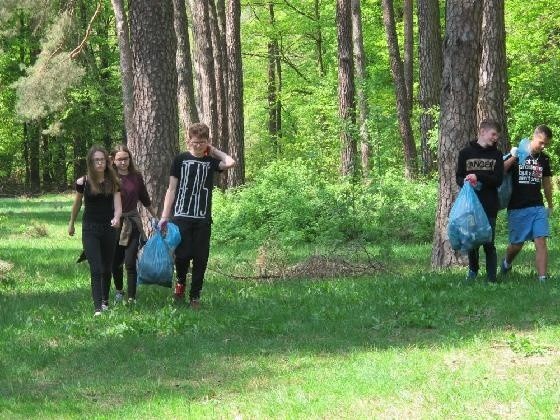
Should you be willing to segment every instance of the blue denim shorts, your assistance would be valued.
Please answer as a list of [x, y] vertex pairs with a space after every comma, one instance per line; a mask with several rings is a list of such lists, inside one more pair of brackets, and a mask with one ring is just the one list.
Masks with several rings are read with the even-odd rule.
[[536, 206], [520, 209], [508, 210], [509, 243], [514, 244], [520, 244], [526, 241], [541, 237], [548, 237], [550, 232], [547, 209], [543, 206]]

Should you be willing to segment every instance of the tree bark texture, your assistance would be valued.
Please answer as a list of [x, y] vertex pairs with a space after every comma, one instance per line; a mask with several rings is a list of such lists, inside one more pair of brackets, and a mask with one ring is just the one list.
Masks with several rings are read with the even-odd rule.
[[363, 43], [363, 38], [361, 14], [361, 0], [352, 0], [351, 8], [352, 18], [353, 48], [354, 63], [356, 78], [356, 85], [357, 107], [358, 113], [357, 118], [359, 129], [360, 141], [361, 167], [364, 178], [368, 178], [370, 170], [370, 149], [368, 127], [369, 110], [366, 92], [367, 74], [366, 72], [365, 55]]
[[419, 94], [418, 98], [421, 110], [420, 119], [420, 125], [422, 164], [422, 173], [427, 174], [432, 173], [435, 157], [429, 146], [429, 140], [431, 132], [436, 125], [436, 118], [433, 113], [440, 103], [442, 70], [443, 69], [442, 44], [440, 25], [440, 12], [438, 0], [418, 0], [418, 21], [419, 43], [418, 51], [419, 55]]
[[447, 22], [443, 53], [444, 65], [443, 69], [439, 141], [438, 150], [439, 193], [431, 262], [434, 268], [448, 267], [461, 261], [460, 256], [451, 249], [447, 233], [448, 216], [458, 190], [455, 178], [455, 173], [459, 150], [466, 146], [469, 141], [477, 137], [477, 103], [479, 76], [482, 6], [480, 0], [448, 0], [448, 5], [446, 18]]
[[173, 26], [173, 6], [171, 0], [163, 0], [156, 2], [149, 0], [134, 0], [130, 5], [131, 39], [134, 67], [134, 117], [137, 134], [137, 141], [130, 143], [129, 147], [143, 176], [154, 207], [158, 213], [162, 211], [163, 201], [169, 178], [169, 169], [173, 158], [178, 152], [177, 72], [175, 67], [176, 51], [176, 41]]
[[215, 142], [219, 137], [218, 116], [216, 82], [216, 78], [210, 21], [210, 16], [209, 5], [207, 1], [191, 0], [191, 5], [194, 39], [196, 46], [195, 50], [198, 57], [200, 76], [200, 84], [198, 87], [202, 94], [201, 98], [202, 102], [200, 119], [209, 126], [211, 139], [218, 146], [220, 141]]
[[505, 106], [507, 98], [507, 69], [506, 56], [504, 2], [500, 0], [484, 0], [481, 41], [482, 45], [482, 52], [479, 76], [478, 117], [479, 124], [482, 120], [493, 120], [502, 125], [502, 133], [499, 143], [499, 147], [502, 151], [509, 150], [510, 144]]
[[[281, 74], [280, 72], [281, 66], [279, 55], [279, 44], [274, 30], [274, 35], [268, 42], [268, 132], [274, 155], [278, 155], [280, 148], [279, 142], [281, 123], [280, 88], [280, 83], [279, 79]], [[268, 2], [269, 18], [269, 24], [273, 27], [275, 26], [274, 7], [273, 2]]]
[[413, 14], [413, 0], [404, 0], [403, 3], [404, 42], [403, 49], [403, 67], [407, 99], [410, 110], [412, 110], [413, 98], [413, 79], [414, 47], [414, 37]]
[[416, 146], [414, 141], [410, 118], [410, 106], [407, 99], [406, 86], [404, 76], [403, 64], [400, 56], [396, 31], [393, 4], [393, 0], [382, 0], [384, 25], [386, 33], [390, 59], [391, 71], [395, 85], [397, 115], [399, 124], [399, 129], [403, 145], [405, 173], [406, 178], [411, 179], [416, 176]]
[[[227, 110], [227, 95], [226, 86], [224, 82], [224, 74], [227, 68], [225, 53], [225, 34], [222, 36], [218, 17], [216, 7], [213, 1], [210, 1], [209, 5], [211, 34], [214, 66], [215, 70], [216, 101], [218, 117], [218, 133], [216, 137], [216, 146], [221, 150], [227, 150], [228, 145]], [[221, 184], [224, 180], [223, 176], [220, 180]], [[225, 184], [220, 186], [225, 188]]]
[[243, 103], [243, 87], [240, 30], [240, 19], [241, 11], [240, 0], [227, 0], [226, 5], [226, 37], [227, 57], [228, 63], [227, 67], [228, 81], [228, 99], [229, 103], [228, 110], [229, 153], [237, 163], [229, 172], [227, 180], [229, 188], [243, 185], [245, 181], [244, 146], [244, 126]]
[[179, 118], [186, 133], [188, 128], [192, 123], [199, 122], [199, 118], [195, 100], [194, 89], [193, 68], [191, 54], [188, 25], [186, 10], [185, 0], [173, 0], [174, 14], [174, 26], [177, 43], [176, 59], [177, 79], [178, 88], [177, 93]]
[[124, 122], [127, 142], [131, 139], [135, 139], [134, 113], [133, 76], [133, 63], [128, 22], [123, 0], [111, 0], [115, 17], [116, 33], [119, 47], [120, 61], [120, 69], [122, 84], [123, 102]]
[[356, 141], [353, 135], [355, 120], [355, 93], [353, 59], [352, 31], [351, 0], [337, 0], [336, 16], [337, 20], [338, 60], [338, 85], [339, 107], [339, 117], [341, 125], [340, 131], [341, 153], [341, 175], [346, 176], [355, 174]]

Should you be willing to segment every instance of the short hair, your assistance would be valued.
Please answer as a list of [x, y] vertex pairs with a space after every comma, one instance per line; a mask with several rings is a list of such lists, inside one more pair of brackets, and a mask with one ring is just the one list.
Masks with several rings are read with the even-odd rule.
[[493, 120], [484, 120], [480, 122], [479, 126], [479, 130], [486, 129], [486, 130], [491, 129], [496, 130], [497, 133], [501, 133], [502, 129], [501, 125], [497, 122]]
[[188, 138], [191, 139], [192, 137], [201, 138], [208, 140], [209, 138], [209, 128], [206, 124], [202, 123], [194, 123], [189, 126], [188, 131]]
[[543, 124], [539, 125], [534, 129], [535, 133], [540, 133], [544, 135], [545, 135], [548, 140], [551, 140], [553, 136], [552, 130], [547, 126]]

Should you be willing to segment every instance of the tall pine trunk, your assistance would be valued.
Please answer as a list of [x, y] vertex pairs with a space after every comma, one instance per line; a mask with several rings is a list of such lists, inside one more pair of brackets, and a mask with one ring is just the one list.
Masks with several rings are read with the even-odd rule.
[[386, 33], [390, 59], [391, 71], [395, 86], [396, 104], [399, 127], [400, 134], [403, 146], [405, 170], [405, 177], [409, 179], [416, 177], [416, 146], [414, 141], [410, 117], [410, 106], [407, 97], [407, 93], [403, 65], [400, 55], [396, 31], [393, 4], [393, 0], [382, 0], [383, 10], [383, 17]]
[[353, 44], [354, 63], [356, 76], [357, 96], [358, 121], [360, 140], [361, 164], [363, 177], [368, 179], [370, 170], [370, 149], [368, 129], [368, 118], [369, 110], [366, 91], [367, 77], [365, 61], [366, 61], [363, 43], [363, 39], [360, 0], [352, 0], [352, 22]]
[[431, 150], [429, 143], [430, 136], [436, 125], [435, 111], [440, 103], [442, 71], [443, 67], [441, 30], [440, 29], [440, 13], [438, 0], [418, 0], [418, 19], [419, 45], [418, 49], [419, 59], [419, 94], [418, 98], [421, 110], [420, 119], [420, 126], [422, 166], [422, 173], [427, 174], [432, 173], [435, 157]]
[[138, 167], [144, 176], [149, 194], [156, 210], [160, 212], [163, 206], [163, 201], [169, 178], [169, 169], [173, 158], [178, 152], [178, 114], [176, 97], [177, 93], [177, 77], [175, 65], [176, 41], [173, 26], [173, 6], [171, 0], [161, 0], [157, 2], [150, 0], [136, 0], [130, 3], [131, 42], [134, 64], [134, 117], [137, 134], [137, 139], [129, 145]]
[[352, 30], [351, 0], [337, 0], [336, 10], [337, 24], [338, 56], [338, 87], [340, 130], [341, 156], [341, 174], [344, 176], [354, 175], [356, 169], [355, 165], [356, 151], [356, 141], [353, 134], [355, 123], [355, 93], [353, 59]]
[[451, 249], [447, 233], [447, 229], [449, 213], [458, 190], [455, 178], [458, 152], [477, 136], [477, 103], [481, 46], [480, 42], [482, 10], [482, 3], [477, 0], [448, 0], [447, 16], [446, 17], [447, 25], [444, 43], [443, 57], [444, 61], [442, 87], [439, 144], [438, 153], [439, 192], [431, 263], [434, 268], [448, 267], [459, 262], [461, 257]]
[[482, 44], [482, 53], [479, 76], [478, 121], [487, 120], [493, 120], [502, 125], [502, 133], [499, 143], [499, 148], [504, 151], [509, 149], [510, 143], [505, 106], [507, 98], [507, 70], [505, 36], [504, 2], [500, 0], [484, 0], [481, 40]]
[[241, 11], [240, 0], [226, 0], [226, 41], [228, 65], [227, 64], [228, 84], [228, 98], [229, 102], [228, 111], [229, 153], [236, 161], [238, 164], [229, 171], [227, 182], [229, 187], [236, 187], [242, 185], [245, 181], [244, 142], [243, 88], [240, 29], [240, 19]]

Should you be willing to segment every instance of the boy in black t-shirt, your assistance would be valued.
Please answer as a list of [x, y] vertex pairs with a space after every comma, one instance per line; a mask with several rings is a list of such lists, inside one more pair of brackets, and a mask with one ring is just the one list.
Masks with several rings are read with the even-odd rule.
[[194, 123], [188, 129], [187, 151], [176, 156], [171, 167], [169, 185], [165, 196], [164, 207], [159, 225], [161, 229], [172, 216], [172, 222], [178, 226], [181, 234], [181, 242], [175, 250], [175, 262], [177, 281], [174, 294], [177, 299], [183, 299], [188, 269], [192, 260], [192, 279], [190, 293], [190, 304], [193, 309], [198, 309], [200, 305], [200, 295], [209, 254], [212, 218], [211, 213], [213, 182], [215, 172], [229, 169], [235, 165], [234, 159], [209, 144], [209, 127], [202, 123]]
[[[512, 153], [512, 157], [504, 162], [505, 170], [512, 172], [512, 195], [508, 207], [508, 217], [509, 243], [504, 260], [501, 265], [501, 272], [506, 275], [511, 269], [511, 265], [515, 257], [521, 250], [525, 241], [534, 240], [536, 255], [536, 265], [539, 281], [544, 282], [547, 278], [547, 238], [550, 232], [548, 218], [553, 210], [552, 193], [552, 172], [550, 166], [550, 157], [543, 151], [552, 138], [552, 131], [545, 125], [538, 125], [534, 131], [530, 145], [530, 155], [522, 162], [517, 162], [517, 153]], [[549, 208], [545, 208], [541, 189], [543, 190]]]
[[[480, 123], [477, 140], [471, 142], [459, 152], [456, 174], [456, 182], [461, 187], [468, 181], [474, 188], [489, 221], [492, 231], [492, 240], [482, 245], [486, 256], [486, 273], [488, 281], [495, 282], [497, 269], [497, 254], [494, 242], [496, 219], [499, 207], [497, 189], [501, 185], [503, 177], [503, 164], [502, 153], [498, 150], [496, 145], [501, 131], [500, 125], [493, 121], [485, 120]], [[469, 268], [467, 275], [467, 280], [474, 280], [479, 270], [479, 246], [468, 252]]]

